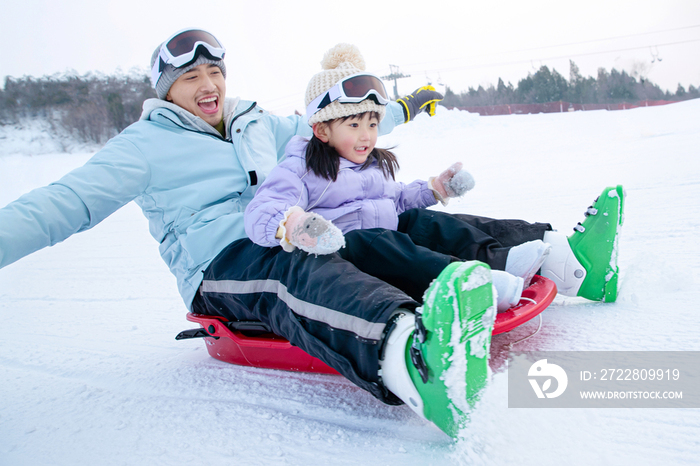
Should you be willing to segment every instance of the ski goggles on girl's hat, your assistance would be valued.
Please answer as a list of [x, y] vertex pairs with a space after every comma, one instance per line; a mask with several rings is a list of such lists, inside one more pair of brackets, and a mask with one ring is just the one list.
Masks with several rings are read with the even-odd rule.
[[151, 72], [151, 79], [153, 87], [155, 88], [166, 66], [170, 65], [177, 69], [193, 63], [201, 53], [213, 60], [223, 60], [225, 53], [225, 48], [212, 34], [203, 30], [195, 29], [186, 29], [176, 33], [163, 43], [158, 56], [153, 64]]
[[374, 75], [366, 73], [358, 73], [347, 77], [338, 82], [326, 92], [320, 95], [310, 102], [307, 107], [306, 114], [307, 120], [321, 110], [335, 101], [342, 103], [359, 103], [367, 99], [371, 99], [380, 105], [387, 105], [389, 101], [384, 85], [380, 78]]

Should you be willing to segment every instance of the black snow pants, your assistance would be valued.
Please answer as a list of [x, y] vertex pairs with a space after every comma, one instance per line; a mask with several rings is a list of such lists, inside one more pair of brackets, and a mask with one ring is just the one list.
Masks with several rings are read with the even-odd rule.
[[376, 277], [404, 291], [415, 300], [422, 303], [423, 294], [430, 284], [449, 263], [454, 261], [477, 260], [486, 263], [494, 270], [504, 270], [508, 252], [511, 247], [530, 241], [543, 238], [544, 232], [552, 229], [548, 223], [530, 223], [520, 220], [499, 220], [462, 214], [451, 214], [423, 209], [412, 209], [401, 214], [397, 231], [383, 229], [357, 230], [345, 234], [347, 246], [339, 251], [340, 256], [351, 262], [363, 272]]
[[222, 251], [204, 272], [204, 280], [192, 304], [192, 312], [222, 316], [230, 320], [258, 320], [268, 325], [273, 331], [311, 355], [320, 359], [357, 385], [386, 403], [396, 404], [401, 402], [381, 384], [378, 376], [380, 347], [386, 322], [397, 308], [412, 310], [420, 305], [423, 292], [449, 263], [458, 260], [481, 260], [495, 269], [503, 269], [508, 251], [512, 246], [543, 237], [545, 231], [552, 228], [547, 224], [532, 224], [518, 220], [498, 220], [415, 208], [400, 215], [398, 231], [381, 229], [357, 230], [346, 233], [346, 246], [337, 253], [321, 256], [310, 255], [298, 249], [291, 253], [284, 252], [280, 247], [269, 248], [256, 245], [247, 239], [235, 241]]

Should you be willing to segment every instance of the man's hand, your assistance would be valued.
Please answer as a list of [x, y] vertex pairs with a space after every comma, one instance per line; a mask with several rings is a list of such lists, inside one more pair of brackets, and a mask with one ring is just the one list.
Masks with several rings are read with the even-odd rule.
[[416, 89], [413, 93], [398, 99], [397, 102], [401, 104], [404, 112], [405, 121], [406, 123], [414, 119], [417, 114], [426, 110], [430, 116], [434, 116], [437, 103], [445, 97], [435, 90], [433, 86], [428, 85]]

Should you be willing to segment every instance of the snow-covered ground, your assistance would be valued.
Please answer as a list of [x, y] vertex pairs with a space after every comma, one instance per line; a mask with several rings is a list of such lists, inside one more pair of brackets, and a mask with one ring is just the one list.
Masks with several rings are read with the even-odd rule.
[[[374, 465], [519, 464], [697, 464], [700, 453], [700, 409], [508, 409], [507, 404], [507, 372], [508, 344], [534, 331], [535, 321], [492, 339], [492, 365], [495, 374], [460, 441], [454, 442], [404, 407], [385, 406], [341, 377], [283, 372], [229, 365], [209, 357], [202, 340], [174, 341], [176, 333], [193, 325], [185, 320], [186, 311], [137, 206], [130, 204], [95, 228], [0, 270], [0, 465], [177, 465], [181, 464], [236, 465], [370, 464]], [[385, 147], [394, 145], [402, 163], [401, 180], [425, 178], [461, 159], [477, 181], [474, 191], [447, 206], [448, 211], [549, 222], [565, 232], [582, 219], [584, 210], [606, 185], [624, 184], [627, 194], [626, 216], [620, 244], [621, 291], [614, 305], [560, 297], [544, 312], [543, 330], [511, 351], [583, 350], [700, 351], [700, 155], [700, 100], [663, 106], [612, 112], [604, 111], [488, 117], [440, 108], [436, 117], [422, 116], [379, 141]], [[90, 154], [45, 153], [41, 135], [33, 135], [31, 150], [21, 150], [8, 132], [0, 140], [0, 206], [36, 186], [44, 185], [87, 160]]]

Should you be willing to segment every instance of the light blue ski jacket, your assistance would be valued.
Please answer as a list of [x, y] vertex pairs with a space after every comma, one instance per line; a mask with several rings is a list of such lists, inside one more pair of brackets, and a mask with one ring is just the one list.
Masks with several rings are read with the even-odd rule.
[[[180, 294], [189, 309], [203, 276], [202, 271], [231, 242], [245, 237], [243, 216], [246, 207], [269, 172], [283, 156], [285, 146], [294, 135], [310, 136], [312, 131], [301, 116], [277, 117], [261, 109], [255, 102], [226, 98], [224, 115], [226, 139], [204, 121], [178, 106], [159, 99], [150, 99], [145, 102], [141, 119], [112, 139], [83, 166], [72, 171], [56, 182], [29, 192], [0, 210], [0, 267], [4, 267], [35, 251], [62, 241], [75, 233], [89, 229], [132, 200], [140, 206], [149, 223], [149, 231], [158, 243], [161, 256], [177, 279]], [[381, 125], [382, 134], [387, 133], [405, 120], [399, 104], [392, 102]]]

